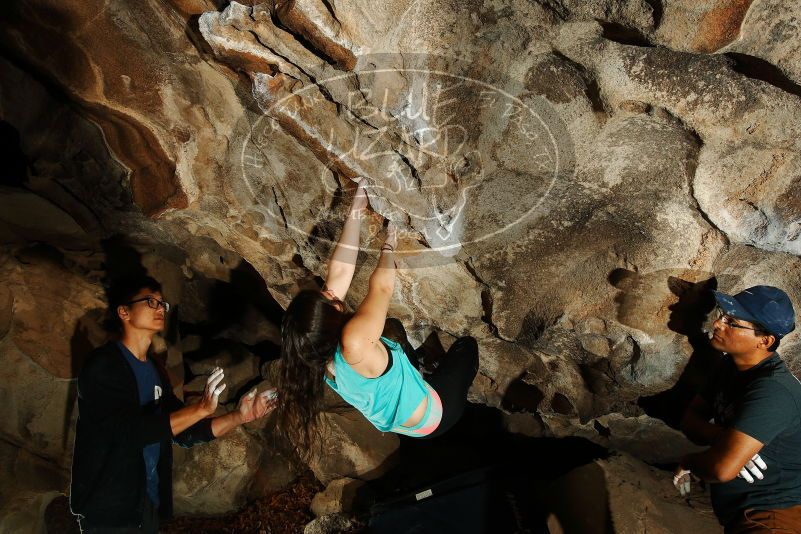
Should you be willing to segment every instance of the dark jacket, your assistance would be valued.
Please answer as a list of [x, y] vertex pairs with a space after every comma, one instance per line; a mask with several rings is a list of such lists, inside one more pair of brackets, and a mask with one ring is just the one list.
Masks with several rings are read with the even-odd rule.
[[162, 445], [158, 466], [160, 503], [159, 516], [168, 517], [172, 514], [172, 442], [187, 448], [214, 439], [211, 429], [211, 419], [204, 419], [176, 436], [172, 436], [169, 414], [183, 407], [183, 403], [174, 395], [164, 366], [154, 360], [163, 384], [160, 413], [144, 414], [140, 404], [135, 375], [116, 343], [112, 342], [94, 350], [83, 365], [78, 377], [78, 416], [73, 457], [70, 502], [72, 513], [84, 516], [83, 521], [89, 525], [116, 526], [131, 526], [140, 524], [146, 496], [146, 482], [143, 446], [160, 441]]

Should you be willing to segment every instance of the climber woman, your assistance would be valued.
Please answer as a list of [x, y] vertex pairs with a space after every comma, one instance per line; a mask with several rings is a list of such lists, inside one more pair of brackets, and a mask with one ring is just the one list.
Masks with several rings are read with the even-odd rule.
[[287, 308], [282, 323], [282, 363], [278, 381], [279, 401], [277, 410], [279, 422], [302, 450], [309, 450], [314, 427], [323, 408], [324, 388], [326, 384], [357, 409], [379, 430], [421, 438], [432, 438], [443, 434], [459, 420], [465, 408], [467, 392], [478, 370], [478, 345], [473, 337], [463, 337], [455, 341], [436, 370], [425, 379], [421, 375], [415, 352], [410, 346], [400, 321], [386, 318], [395, 282], [397, 233], [393, 224], [389, 224], [376, 269], [371, 275], [367, 294], [355, 313], [348, 312], [343, 301], [353, 279], [359, 247], [359, 226], [369, 204], [363, 178], [359, 184], [344, 228], [329, 263], [323, 290], [305, 290], [298, 293]]

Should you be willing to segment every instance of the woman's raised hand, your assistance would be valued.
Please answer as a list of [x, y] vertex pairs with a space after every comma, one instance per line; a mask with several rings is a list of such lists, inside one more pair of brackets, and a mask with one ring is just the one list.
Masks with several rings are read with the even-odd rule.
[[382, 245], [382, 250], [390, 250], [394, 251], [397, 247], [397, 227], [391, 220], [387, 226], [387, 234], [385, 240], [384, 245]]
[[356, 193], [355, 193], [351, 208], [351, 212], [355, 212], [360, 211], [368, 207], [368, 197], [366, 191], [366, 187], [368, 184], [368, 180], [363, 177], [358, 180], [357, 185]]

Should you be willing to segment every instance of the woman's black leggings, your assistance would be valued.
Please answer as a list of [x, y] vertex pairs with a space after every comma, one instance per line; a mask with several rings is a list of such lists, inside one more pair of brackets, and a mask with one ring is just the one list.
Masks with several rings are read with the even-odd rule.
[[[477, 373], [479, 364], [478, 347], [476, 340], [470, 336], [458, 338], [449, 349], [437, 368], [433, 373], [424, 377], [427, 383], [432, 386], [440, 397], [443, 408], [443, 414], [440, 424], [434, 432], [426, 436], [413, 439], [431, 439], [444, 433], [452, 427], [462, 416], [467, 400], [467, 393]], [[398, 319], [388, 318], [386, 321], [383, 336], [400, 343], [412, 364], [419, 370], [420, 366], [417, 353], [409, 343], [404, 327]]]

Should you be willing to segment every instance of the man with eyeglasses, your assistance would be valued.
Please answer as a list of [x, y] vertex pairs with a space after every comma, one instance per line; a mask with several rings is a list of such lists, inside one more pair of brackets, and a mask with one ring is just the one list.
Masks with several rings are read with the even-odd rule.
[[714, 349], [724, 353], [718, 371], [710, 377], [708, 387], [692, 401], [682, 420], [682, 431], [697, 444], [710, 445], [710, 449], [684, 457], [674, 474], [674, 483], [683, 496], [689, 494], [691, 475], [711, 483], [711, 497], [714, 511], [727, 534], [766, 532], [801, 532], [801, 383], [794, 377], [776, 351], [782, 338], [795, 329], [795, 311], [785, 291], [769, 286], [754, 286], [732, 296], [714, 291], [718, 306], [711, 343]]
[[264, 416], [274, 408], [275, 392], [270, 389], [257, 395], [255, 388], [241, 398], [237, 410], [211, 419], [217, 408], [219, 396], [225, 388], [223, 370], [217, 367], [208, 377], [202, 399], [194, 405], [186, 406], [174, 395], [166, 372], [162, 365], [147, 355], [153, 336], [163, 329], [170, 306], [162, 297], [160, 284], [151, 277], [136, 277], [119, 281], [109, 292], [109, 323], [120, 333], [120, 338], [94, 350], [83, 365], [78, 378], [78, 417], [73, 457], [70, 496], [71, 510], [78, 516], [82, 532], [101, 533], [158, 533], [159, 516], [170, 517], [172, 510], [172, 443], [188, 447], [220, 437], [240, 425]]

